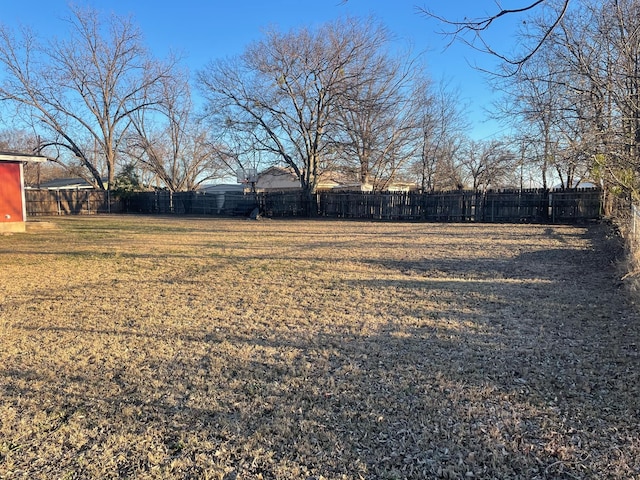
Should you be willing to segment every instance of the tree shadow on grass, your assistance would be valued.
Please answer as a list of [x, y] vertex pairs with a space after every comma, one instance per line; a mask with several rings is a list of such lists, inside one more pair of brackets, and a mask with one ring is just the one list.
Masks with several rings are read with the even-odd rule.
[[[156, 475], [165, 478], [219, 476], [251, 478], [439, 478], [631, 478], [640, 475], [639, 459], [637, 317], [622, 307], [624, 295], [607, 283], [611, 274], [602, 259], [576, 255], [565, 248], [520, 256], [510, 262], [495, 258], [475, 263], [451, 260], [429, 263], [423, 271], [401, 263], [370, 260], [372, 264], [407, 277], [344, 279], [332, 287], [364, 296], [362, 305], [348, 305], [351, 318], [323, 319], [315, 325], [300, 312], [283, 324], [264, 325], [258, 319], [216, 324], [205, 319], [191, 331], [169, 324], [163, 331], [116, 324], [84, 326], [82, 321], [52, 325], [13, 325], [36, 348], [0, 368], [3, 407], [0, 472], [19, 469], [36, 478], [64, 476], [132, 478]], [[517, 274], [529, 263], [529, 274]]]
[[[104, 471], [121, 478], [161, 471], [169, 478], [212, 473], [269, 478], [310, 478], [316, 476], [358, 478], [454, 478], [471, 474], [479, 478], [589, 478], [619, 469], [612, 479], [638, 475], [637, 402], [630, 397], [629, 382], [637, 384], [637, 374], [628, 370], [638, 358], [629, 341], [637, 334], [610, 320], [591, 320], [584, 307], [577, 307], [575, 320], [549, 314], [535, 319], [512, 308], [513, 282], [455, 282], [411, 279], [392, 283], [395, 290], [418, 296], [432, 290], [456, 295], [456, 303], [443, 304], [426, 319], [420, 310], [406, 313], [416, 321], [403, 320], [392, 314], [371, 333], [359, 333], [345, 324], [301, 334], [297, 331], [259, 332], [252, 324], [243, 329], [215, 326], [198, 334], [147, 334], [133, 330], [90, 329], [50, 327], [26, 330], [44, 335], [47, 330], [76, 342], [95, 336], [111, 337], [145, 356], [129, 355], [130, 364], [88, 363], [79, 370], [56, 371], [56, 365], [1, 370], [3, 398], [15, 410], [23, 409], [35, 419], [30, 433], [18, 425], [14, 438], [4, 437], [12, 445], [29, 445], [16, 450], [28, 462], [37, 449], [40, 460], [82, 475], [96, 474], [91, 465], [103, 464]], [[343, 288], [370, 288], [384, 293], [387, 282], [346, 281]], [[549, 312], [562, 311], [561, 297], [547, 299]], [[609, 350], [624, 334], [628, 342], [616, 351]], [[491, 306], [478, 302], [490, 287]], [[5, 462], [16, 460], [18, 453], [4, 452]], [[21, 465], [35, 473], [38, 462]], [[67, 453], [47, 445], [66, 444]], [[597, 337], [591, 331], [605, 326]], [[78, 465], [80, 456], [89, 463]]]

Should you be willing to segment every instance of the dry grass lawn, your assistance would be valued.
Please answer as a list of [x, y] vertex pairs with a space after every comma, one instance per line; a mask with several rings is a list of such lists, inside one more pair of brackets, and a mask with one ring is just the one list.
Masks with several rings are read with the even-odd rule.
[[607, 236], [604, 226], [474, 225], [316, 221], [260, 221], [122, 216], [56, 218], [31, 225], [27, 234], [0, 236], [0, 479], [408, 479], [640, 479], [639, 319], [613, 262], [620, 242]]

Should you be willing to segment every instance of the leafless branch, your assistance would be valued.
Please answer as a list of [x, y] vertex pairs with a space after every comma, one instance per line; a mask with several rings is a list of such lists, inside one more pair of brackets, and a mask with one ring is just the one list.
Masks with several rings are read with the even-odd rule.
[[[473, 48], [498, 58], [507, 64], [516, 67], [515, 72], [539, 51], [558, 26], [566, 14], [571, 0], [563, 0], [553, 20], [544, 30], [534, 45], [524, 54], [518, 57], [512, 57], [500, 52], [489, 44], [482, 34], [490, 29], [495, 22], [505, 16], [529, 12], [547, 2], [549, 0], [537, 0], [521, 8], [503, 9], [493, 15], [474, 19], [452, 20], [436, 14], [432, 10], [419, 8], [419, 12], [450, 27], [452, 30], [441, 32], [446, 36], [451, 38], [450, 45], [456, 40], [460, 40]], [[473, 34], [475, 40], [480, 42], [480, 47], [463, 37], [469, 32]]]

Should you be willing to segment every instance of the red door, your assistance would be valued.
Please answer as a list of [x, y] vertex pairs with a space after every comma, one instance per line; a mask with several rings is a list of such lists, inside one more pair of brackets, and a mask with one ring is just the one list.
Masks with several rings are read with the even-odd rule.
[[23, 214], [23, 200], [21, 180], [21, 164], [17, 162], [0, 162], [0, 222], [20, 222], [24, 221]]

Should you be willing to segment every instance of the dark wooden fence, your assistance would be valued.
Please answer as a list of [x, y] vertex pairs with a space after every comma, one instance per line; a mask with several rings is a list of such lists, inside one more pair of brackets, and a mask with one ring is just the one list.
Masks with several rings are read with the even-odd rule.
[[257, 198], [260, 211], [264, 215], [268, 217], [305, 217], [318, 215], [318, 199], [319, 195], [308, 196], [299, 191], [290, 191], [292, 192], [269, 193], [257, 194]]
[[582, 222], [598, 219], [602, 213], [602, 191], [590, 189], [558, 190], [532, 190], [508, 190], [483, 192], [459, 191], [429, 193], [403, 192], [370, 193], [362, 192], [321, 192], [312, 196], [306, 196], [299, 192], [265, 193], [260, 194], [179, 192], [175, 193], [165, 191], [133, 193], [118, 199], [111, 198], [108, 192], [88, 190], [59, 191], [39, 190], [26, 190], [28, 215], [50, 215], [104, 213], [176, 214], [226, 216], [248, 216], [256, 208], [266, 217], [298, 217], [317, 216], [331, 218], [441, 222], [569, 223]]
[[549, 193], [549, 199], [550, 221], [553, 223], [569, 223], [582, 221], [601, 217], [603, 209], [602, 200], [602, 192], [598, 190], [574, 190], [572, 191], [553, 191]]
[[180, 214], [193, 215], [238, 216], [248, 216], [257, 205], [256, 195], [243, 194], [242, 192], [209, 194], [196, 192], [179, 192], [157, 191], [155, 192], [143, 192], [131, 194], [122, 200], [124, 213]]
[[39, 190], [27, 189], [25, 192], [26, 208], [28, 216], [79, 214], [114, 213], [122, 211], [121, 201], [108, 192], [87, 189], [77, 190]]
[[533, 190], [511, 190], [480, 192], [463, 191], [441, 192], [422, 194], [413, 192], [391, 193], [346, 193], [324, 192], [319, 194], [319, 210], [321, 217], [352, 218], [386, 220], [417, 220], [437, 222], [534, 222], [569, 223], [585, 221], [599, 218], [602, 214], [601, 191], [593, 189], [553, 191], [531, 189]]

